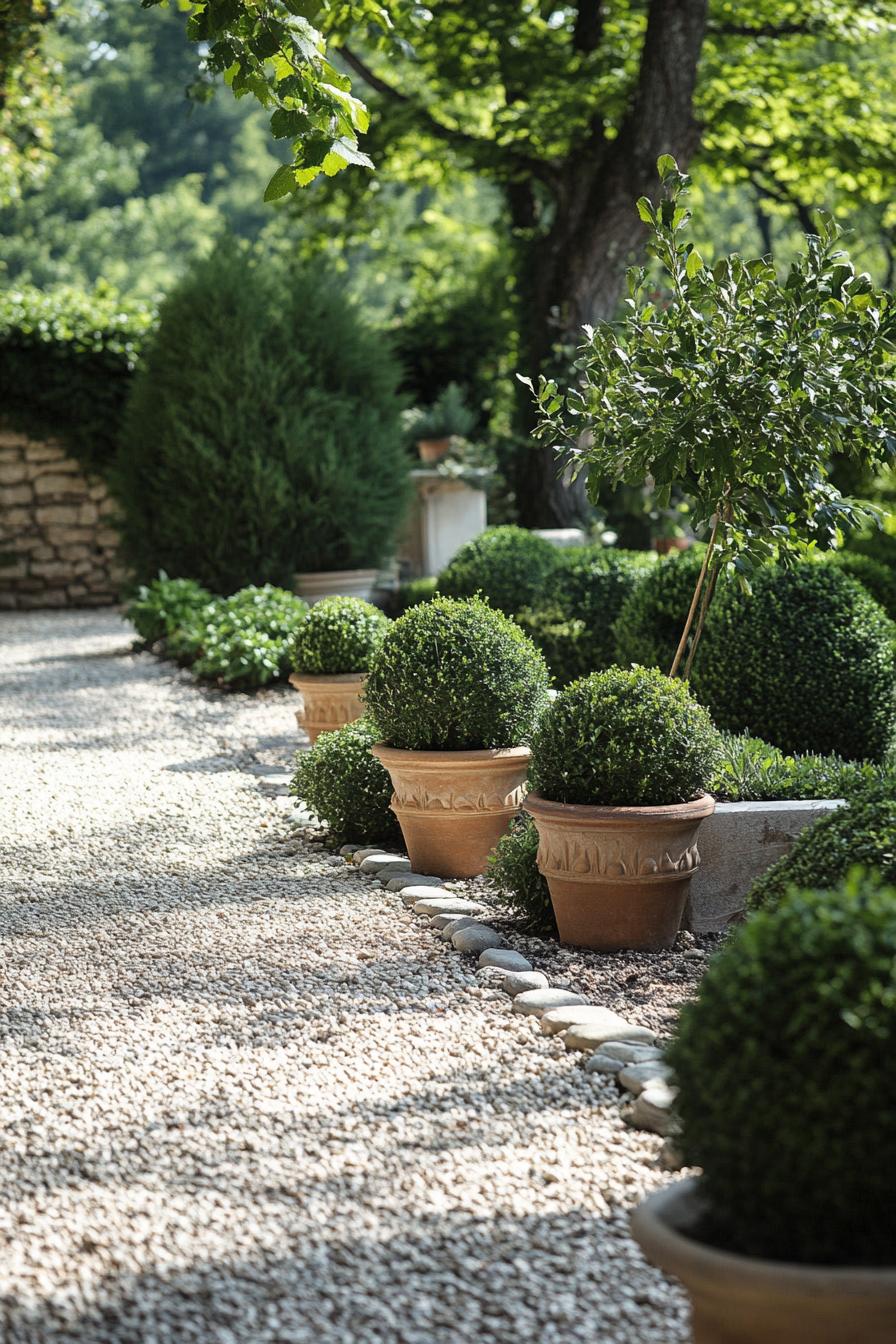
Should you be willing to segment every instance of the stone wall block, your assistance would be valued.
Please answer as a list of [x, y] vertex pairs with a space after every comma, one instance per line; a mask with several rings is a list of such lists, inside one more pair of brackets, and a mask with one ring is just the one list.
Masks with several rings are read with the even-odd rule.
[[19, 505], [29, 504], [33, 498], [31, 484], [25, 483], [18, 485], [9, 485], [0, 487], [0, 507], [5, 509]]
[[8, 463], [0, 462], [0, 485], [5, 486], [18, 485], [24, 483], [28, 478], [28, 469], [26, 464], [19, 459]]

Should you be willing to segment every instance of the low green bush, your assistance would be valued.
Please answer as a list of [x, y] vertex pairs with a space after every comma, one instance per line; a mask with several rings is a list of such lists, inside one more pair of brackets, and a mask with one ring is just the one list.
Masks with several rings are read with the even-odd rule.
[[560, 803], [613, 806], [649, 806], [687, 802], [699, 796], [710, 785], [721, 754], [721, 739], [705, 709], [692, 698], [684, 682], [669, 679], [656, 669], [615, 667], [580, 680], [561, 691], [541, 721], [533, 741], [530, 785], [543, 797]]
[[201, 608], [211, 600], [212, 594], [192, 579], [171, 579], [163, 572], [148, 585], [140, 586], [124, 613], [134, 627], [140, 639], [147, 645], [152, 645], [167, 638], [192, 617], [196, 616]]
[[361, 599], [349, 596], [331, 596], [314, 604], [297, 630], [293, 644], [292, 660], [295, 671], [307, 675], [333, 675], [367, 671], [372, 655], [381, 642], [390, 622], [380, 609]]
[[389, 746], [412, 750], [459, 750], [518, 746], [528, 742], [538, 717], [547, 703], [548, 672], [541, 655], [514, 622], [479, 599], [461, 601], [439, 598], [414, 608], [394, 622], [372, 660], [365, 693], [367, 703]]
[[755, 915], [712, 960], [693, 1001], [684, 1007], [668, 1055], [677, 1088], [676, 1109], [680, 1130], [676, 1140], [686, 1166], [702, 1167], [701, 1188], [708, 1209], [701, 1235], [716, 1246], [752, 1257], [818, 1265], [892, 1265], [893, 1209], [896, 1199], [896, 1077], [890, 1061], [896, 1033], [896, 890], [857, 873], [831, 891], [796, 891], [775, 910]]
[[437, 582], [436, 577], [423, 577], [407, 581], [400, 585], [397, 591], [392, 597], [389, 606], [389, 614], [396, 618], [412, 607], [431, 600], [436, 596]]
[[197, 620], [187, 622], [174, 646], [176, 650], [191, 639], [195, 656], [192, 664], [195, 675], [233, 689], [252, 689], [286, 678], [291, 668], [292, 645], [298, 628], [308, 612], [307, 604], [290, 592], [269, 585], [246, 587], [227, 599], [218, 599], [199, 611]]
[[896, 882], [896, 775], [888, 771], [879, 778], [860, 787], [845, 804], [817, 820], [801, 832], [790, 850], [757, 879], [748, 893], [747, 904], [753, 910], [774, 908], [794, 888], [820, 889], [835, 885], [857, 864], [877, 872], [887, 881]]
[[693, 673], [694, 690], [720, 727], [736, 732], [748, 731], [792, 753], [834, 753], [848, 759], [883, 760], [896, 728], [896, 629], [862, 586], [828, 564], [802, 563], [788, 569], [771, 566], [756, 573], [750, 593], [731, 583], [716, 599], [707, 623]]
[[489, 529], [462, 546], [438, 578], [439, 595], [459, 599], [482, 596], [494, 607], [510, 615], [532, 604], [547, 575], [557, 562], [559, 552], [551, 543], [529, 531], [512, 524]]
[[661, 559], [643, 574], [642, 578], [625, 597], [613, 626], [616, 659], [623, 667], [635, 664], [646, 667], [655, 667], [666, 673], [670, 670], [683, 631], [703, 560], [705, 548], [696, 544], [684, 552], [676, 551]]
[[612, 627], [629, 595], [634, 591], [651, 562], [636, 555], [604, 548], [588, 547], [561, 551], [555, 564], [544, 580], [537, 595], [535, 608], [521, 611], [517, 620], [543, 652], [552, 674], [561, 685], [612, 665], [616, 660], [616, 642]]
[[334, 731], [322, 733], [310, 750], [296, 755], [296, 770], [290, 785], [290, 793], [300, 799], [328, 826], [328, 841], [334, 847], [344, 844], [398, 843], [401, 838], [400, 828], [394, 813], [390, 809], [392, 785], [388, 774], [369, 748], [382, 738], [372, 722], [367, 718], [357, 720]]
[[513, 820], [510, 827], [493, 851], [488, 860], [487, 875], [500, 901], [512, 911], [525, 917], [528, 932], [552, 935], [556, 933], [556, 923], [547, 883], [538, 868], [536, 860], [539, 841], [537, 829], [531, 818], [523, 814]]
[[13, 428], [36, 437], [60, 437], [89, 473], [105, 474], [119, 447], [124, 410], [137, 361], [155, 322], [151, 306], [124, 299], [115, 289], [101, 282], [91, 293], [70, 286], [44, 291], [28, 285], [0, 292], [0, 406], [4, 420]]
[[868, 555], [843, 550], [825, 553], [823, 559], [825, 563], [832, 565], [860, 583], [883, 609], [891, 620], [896, 620], [896, 570]]
[[834, 755], [788, 755], [761, 739], [739, 734], [722, 733], [723, 755], [710, 786], [710, 792], [725, 801], [777, 801], [844, 798], [878, 777], [880, 769], [869, 763], [850, 762]]

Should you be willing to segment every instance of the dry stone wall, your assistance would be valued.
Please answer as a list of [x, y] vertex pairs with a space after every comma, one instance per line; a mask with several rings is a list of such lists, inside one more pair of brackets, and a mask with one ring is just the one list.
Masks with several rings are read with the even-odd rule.
[[61, 443], [34, 439], [0, 428], [0, 610], [109, 605], [115, 602], [122, 575], [117, 562], [118, 535], [109, 522], [115, 507], [103, 482], [87, 476]]

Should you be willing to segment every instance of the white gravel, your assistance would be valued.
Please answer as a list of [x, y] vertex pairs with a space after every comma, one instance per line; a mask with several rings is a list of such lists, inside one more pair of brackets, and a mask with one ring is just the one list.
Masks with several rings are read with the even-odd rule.
[[670, 1178], [657, 1167], [660, 1139], [626, 1127], [615, 1081], [586, 1071], [535, 1019], [515, 1015], [493, 978], [446, 944], [393, 893], [289, 835], [287, 815], [258, 783], [291, 758], [293, 691], [248, 698], [198, 690], [173, 667], [131, 651], [128, 630], [113, 612], [4, 615], [0, 620], [2, 983], [0, 990], [0, 1338], [7, 1344], [375, 1344], [678, 1344], [687, 1337], [682, 1294], [645, 1264], [627, 1233], [627, 1210], [643, 1192]]

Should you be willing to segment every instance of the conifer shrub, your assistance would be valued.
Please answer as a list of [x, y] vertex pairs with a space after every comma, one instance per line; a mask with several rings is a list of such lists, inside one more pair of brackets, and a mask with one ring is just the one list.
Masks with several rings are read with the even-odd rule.
[[559, 694], [542, 718], [532, 744], [530, 786], [544, 798], [560, 803], [605, 806], [653, 806], [691, 801], [708, 788], [721, 755], [721, 740], [705, 709], [690, 696], [686, 683], [666, 677], [655, 669], [614, 667], [572, 683]]
[[780, 906], [752, 917], [712, 960], [693, 1001], [683, 1007], [676, 1035], [667, 1053], [677, 1087], [678, 1144], [685, 1165], [702, 1167], [700, 1186], [708, 1211], [700, 1234], [718, 1248], [760, 1258], [818, 1265], [892, 1265], [893, 1209], [896, 1197], [896, 1076], [890, 1062], [896, 1031], [896, 889], [857, 871], [829, 891], [796, 890]]
[[389, 625], [389, 620], [379, 608], [361, 599], [349, 596], [331, 596], [314, 604], [298, 628], [293, 642], [292, 657], [295, 672], [306, 675], [334, 675], [367, 671], [372, 655], [381, 642]]
[[459, 599], [482, 596], [494, 607], [509, 615], [531, 605], [545, 579], [557, 562], [559, 552], [549, 541], [513, 524], [488, 529], [479, 536], [461, 546], [449, 564], [438, 577], [438, 591], [440, 595]]
[[217, 592], [230, 592], [249, 584], [291, 585], [294, 573], [375, 567], [389, 553], [405, 507], [409, 472], [400, 437], [397, 365], [382, 337], [366, 327], [351, 304], [325, 277], [278, 258], [249, 252], [227, 240], [209, 257], [197, 263], [162, 305], [158, 330], [141, 362], [131, 395], [112, 484], [123, 508], [123, 552], [140, 580], [164, 570], [190, 575]]
[[290, 793], [304, 802], [328, 827], [328, 841], [334, 847], [344, 844], [398, 843], [402, 836], [394, 813], [390, 809], [392, 786], [389, 775], [369, 748], [381, 738], [379, 732], [368, 718], [362, 718], [331, 732], [322, 733], [310, 750], [297, 754], [296, 769], [290, 785]]
[[514, 747], [527, 743], [547, 702], [548, 672], [541, 654], [513, 621], [477, 598], [461, 602], [441, 597], [413, 608], [393, 623], [372, 659], [365, 690], [365, 699], [387, 745], [408, 750], [454, 750]]
[[829, 564], [801, 563], [787, 570], [772, 565], [756, 573], [750, 593], [731, 583], [717, 596], [704, 632], [693, 674], [694, 690], [722, 729], [748, 731], [791, 753], [835, 753], [847, 759], [883, 760], [896, 727], [896, 628], [862, 586]]

